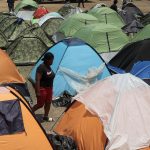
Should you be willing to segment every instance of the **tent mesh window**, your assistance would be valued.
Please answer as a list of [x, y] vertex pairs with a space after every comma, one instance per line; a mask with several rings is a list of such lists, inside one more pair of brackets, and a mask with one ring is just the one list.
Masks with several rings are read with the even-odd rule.
[[15, 133], [24, 132], [24, 128], [22, 116], [21, 109], [20, 105], [18, 100], [10, 100], [6, 101], [1, 101], [0, 104], [0, 135], [15, 134]]

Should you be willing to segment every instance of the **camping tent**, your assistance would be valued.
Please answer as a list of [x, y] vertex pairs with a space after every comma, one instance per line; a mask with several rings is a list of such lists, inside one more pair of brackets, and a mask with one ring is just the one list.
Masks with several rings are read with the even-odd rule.
[[[54, 81], [54, 96], [56, 97], [62, 95], [65, 91], [69, 93], [70, 95], [74, 95], [80, 91], [84, 89], [94, 83], [98, 80], [102, 79], [110, 75], [110, 74], [107, 69], [104, 62], [101, 58], [94, 50], [94, 49], [87, 44], [85, 42], [75, 38], [71, 38], [69, 39], [65, 39], [56, 44], [47, 51], [48, 52], [52, 52], [54, 55], [54, 61], [52, 65], [52, 68], [56, 75]], [[29, 75], [29, 80], [33, 83], [35, 83], [35, 75], [37, 67], [42, 63], [43, 54], [40, 59], [39, 59], [34, 67], [31, 71]]]
[[150, 132], [149, 130], [150, 126], [149, 125], [150, 121], [149, 117], [150, 110], [148, 109], [150, 104], [149, 100], [150, 98], [150, 87], [144, 82], [140, 79], [130, 74], [116, 74], [102, 81], [97, 82], [95, 85], [83, 92], [76, 96], [75, 98], [84, 104], [90, 112], [94, 114], [100, 118], [103, 124], [104, 128], [104, 132], [108, 138], [108, 142], [106, 148], [107, 149], [127, 149], [125, 150], [134, 149], [139, 149], [149, 147]]
[[0, 85], [8, 85], [14, 88], [18, 91], [25, 97], [28, 102], [32, 102], [31, 101], [30, 95], [28, 89], [26, 85], [26, 81], [25, 80], [18, 71], [16, 67], [12, 61], [6, 53], [2, 50], [0, 50], [0, 69], [1, 67], [0, 74]]
[[7, 50], [6, 50], [10, 57], [14, 62], [15, 64], [20, 65], [29, 65], [35, 63], [39, 57], [44, 52], [48, 49], [48, 47], [44, 42], [42, 38], [43, 37], [40, 37], [31, 32], [31, 33], [20, 36], [11, 43], [7, 48]]
[[59, 13], [55, 12], [51, 12], [49, 13], [48, 13], [39, 19], [38, 23], [40, 26], [49, 19], [54, 18], [60, 18], [64, 19]]
[[0, 48], [5, 49], [7, 46], [7, 42], [8, 42], [6, 37], [0, 30]]
[[33, 15], [34, 11], [26, 10], [22, 10], [18, 11], [16, 15], [18, 18], [23, 18], [21, 19], [30, 21], [33, 19]]
[[135, 5], [131, 2], [126, 3], [128, 4], [123, 5], [123, 7], [121, 11], [119, 13], [120, 15], [123, 19], [126, 24], [130, 23], [134, 20], [137, 20], [139, 18], [137, 17], [142, 17], [143, 15], [142, 11]]
[[118, 27], [114, 26], [110, 24], [104, 24], [100, 23], [98, 24], [88, 25], [82, 28], [76, 32], [73, 36], [81, 39], [85, 41], [93, 47], [95, 48], [98, 53], [104, 53], [109, 52], [116, 51], [120, 50], [123, 46], [129, 42], [129, 40], [125, 33], [123, 33], [121, 29]]
[[147, 25], [150, 24], [150, 12], [146, 14], [141, 18], [141, 22], [143, 25]]
[[117, 12], [113, 10], [108, 7], [101, 7], [99, 8], [93, 8], [87, 12], [89, 13], [87, 14], [90, 14], [96, 17], [99, 21], [99, 22], [108, 24], [112, 24], [116, 26], [121, 27], [125, 25], [124, 22], [120, 16]]
[[2, 20], [8, 17], [16, 17], [12, 14], [7, 12], [0, 12], [0, 24]]
[[40, 125], [36, 120], [34, 116], [31, 111], [31, 109], [25, 100], [18, 92], [13, 89], [9, 87], [5, 87], [1, 86], [0, 89], [0, 114], [1, 112], [0, 119], [1, 120], [0, 127], [0, 146], [2, 150], [20, 150], [18, 149], [25, 150], [42, 150], [40, 149], [48, 150], [52, 150], [51, 144], [50, 143], [46, 135], [46, 134]]
[[44, 22], [41, 26], [41, 27], [45, 32], [48, 36], [49, 37], [51, 37], [58, 29], [64, 20], [63, 18], [57, 17], [52, 17], [54, 18], [50, 18]]
[[67, 18], [74, 14], [81, 13], [82, 12], [81, 8], [77, 7], [72, 6], [74, 5], [69, 4], [65, 4], [65, 5], [61, 7], [58, 11], [59, 14], [65, 18]]
[[149, 35], [150, 31], [150, 24], [149, 24], [145, 26], [144, 27], [144, 28], [136, 34], [134, 36], [131, 42], [134, 42], [146, 39], [150, 38], [150, 33]]
[[124, 46], [120, 51], [114, 58], [110, 60], [109, 64], [116, 67], [120, 68], [127, 72], [129, 72], [133, 66], [133, 65], [139, 61], [149, 61], [150, 59], [150, 49], [149, 51], [150, 45], [150, 39], [145, 39], [147, 40], [143, 40], [136, 42], [131, 43]]
[[104, 149], [106, 142], [106, 137], [103, 130], [103, 126], [101, 121], [99, 118], [88, 111], [83, 104], [77, 101], [75, 101], [69, 108], [65, 113], [54, 129], [55, 132], [60, 134], [63, 135], [69, 136], [73, 138], [77, 144], [79, 149], [82, 150], [95, 150], [99, 149], [100, 150], [104, 150]]
[[95, 17], [89, 14], [83, 13], [78, 13], [80, 14], [75, 14], [65, 20], [64, 21], [59, 28], [58, 31], [59, 32], [63, 33], [66, 37], [72, 36], [72, 35], [82, 27], [87, 26], [85, 25], [91, 24], [98, 23], [98, 19]]
[[11, 22], [13, 23], [8, 25], [10, 26], [6, 26], [8, 27], [4, 29], [6, 30], [3, 30], [3, 32], [9, 41], [14, 41], [20, 34], [22, 32], [27, 28], [30, 27], [30, 24], [22, 19], [21, 18], [17, 18], [15, 22]]
[[28, 10], [36, 10], [38, 6], [38, 4], [33, 0], [22, 0], [16, 5], [15, 10], [16, 14], [19, 10], [27, 8], [26, 9], [28, 8]]

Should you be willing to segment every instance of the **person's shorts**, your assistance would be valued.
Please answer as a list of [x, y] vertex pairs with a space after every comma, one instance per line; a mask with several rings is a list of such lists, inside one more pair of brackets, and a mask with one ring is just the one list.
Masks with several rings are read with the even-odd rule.
[[8, 3], [8, 7], [10, 8], [14, 8], [14, 3]]
[[52, 100], [52, 94], [53, 92], [52, 87], [48, 87], [46, 88], [40, 88], [40, 96], [37, 97], [37, 105], [39, 106], [43, 106], [45, 103], [53, 101]]

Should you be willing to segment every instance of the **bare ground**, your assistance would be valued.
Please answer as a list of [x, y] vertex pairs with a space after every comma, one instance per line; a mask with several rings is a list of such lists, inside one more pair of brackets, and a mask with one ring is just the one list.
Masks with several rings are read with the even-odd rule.
[[[28, 86], [31, 96], [33, 100], [33, 104], [35, 104], [36, 100], [36, 99], [35, 95], [34, 90], [27, 78], [29, 73], [32, 68], [31, 66], [29, 67], [26, 66], [22, 67], [18, 67], [18, 68], [20, 72], [24, 77], [27, 80]], [[55, 126], [55, 122], [51, 122], [47, 123], [46, 122], [42, 122], [41, 118], [43, 113], [43, 109], [39, 109], [36, 113], [36, 115], [38, 119], [39, 120], [46, 131], [48, 133], [50, 133], [50, 129], [51, 131], [54, 126]], [[133, 0], [133, 1], [137, 7], [138, 6], [144, 13], [150, 12], [150, 0], [139, 0], [137, 1]], [[50, 114], [49, 116], [54, 118], [57, 121], [63, 112], [64, 112], [65, 108], [54, 108], [52, 105], [51, 107]], [[64, 5], [64, 3], [59, 3], [55, 4], [51, 2], [49, 2], [45, 4], [45, 3], [39, 5], [45, 6], [49, 11], [50, 12], [56, 11]], [[112, 1], [107, 0], [105, 1], [93, 0], [88, 2], [87, 3], [86, 1], [84, 10], [88, 9], [97, 4], [98, 3], [104, 3], [108, 5], [109, 6], [111, 5]], [[0, 12], [4, 11], [7, 12], [8, 10], [7, 4], [6, 0], [0, 0]], [[120, 0], [118, 6], [118, 7], [121, 6], [121, 0]], [[77, 3], [72, 3], [72, 5], [77, 6]], [[16, 2], [15, 0], [15, 5], [20, 1], [18, 0]]]

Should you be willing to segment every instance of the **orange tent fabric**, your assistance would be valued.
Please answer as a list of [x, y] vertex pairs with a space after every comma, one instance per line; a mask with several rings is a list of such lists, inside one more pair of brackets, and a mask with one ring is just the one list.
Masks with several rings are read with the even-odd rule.
[[77, 144], [79, 149], [82, 150], [103, 150], [106, 142], [106, 137], [103, 131], [103, 127], [101, 122], [98, 117], [94, 116], [87, 110], [86, 109], [84, 105], [77, 101], [69, 108], [69, 109], [65, 114], [57, 126], [56, 125], [55, 132], [62, 135], [70, 136], [74, 139]]
[[[9, 101], [14, 100], [20, 98], [20, 100], [19, 101], [22, 113], [24, 127], [25, 131], [20, 133], [17, 133], [9, 135], [0, 135], [0, 149], [5, 150], [52, 150], [52, 149], [51, 145], [42, 129], [35, 119], [31, 112], [31, 110], [29, 106], [28, 106], [26, 102], [21, 95], [12, 89], [10, 88], [0, 87], [0, 102], [5, 101]], [[10, 92], [14, 92], [17, 96], [16, 96]]]
[[0, 69], [1, 67], [0, 74], [0, 83], [25, 83], [25, 79], [21, 76], [17, 69], [15, 65], [6, 53], [5, 51], [4, 53], [4, 51], [0, 49]]

